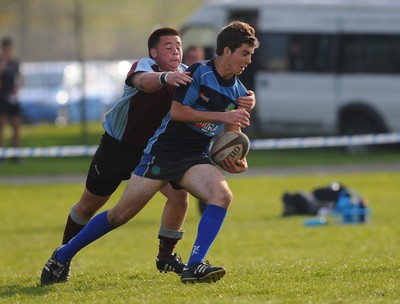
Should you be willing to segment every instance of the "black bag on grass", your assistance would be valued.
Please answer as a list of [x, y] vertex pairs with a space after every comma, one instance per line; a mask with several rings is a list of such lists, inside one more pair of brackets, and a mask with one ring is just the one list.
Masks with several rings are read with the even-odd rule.
[[314, 198], [312, 194], [310, 194], [303, 192], [299, 192], [292, 194], [286, 192], [283, 196], [284, 207], [283, 216], [298, 215], [313, 215], [317, 214], [318, 210], [319, 210], [320, 206], [319, 202]]
[[308, 193], [301, 191], [295, 193], [291, 193], [285, 192], [282, 198], [284, 204], [284, 208], [282, 216], [299, 215], [316, 215], [321, 207], [334, 208], [339, 196], [342, 191], [349, 191], [341, 183], [334, 182], [323, 188], [317, 188], [310, 193]]

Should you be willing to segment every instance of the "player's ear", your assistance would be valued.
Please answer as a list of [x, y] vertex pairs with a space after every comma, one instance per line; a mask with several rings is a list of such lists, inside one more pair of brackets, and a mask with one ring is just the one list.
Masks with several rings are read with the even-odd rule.
[[227, 55], [231, 55], [232, 52], [231, 51], [229, 47], [227, 46], [225, 46], [223, 52], [223, 53]]
[[156, 59], [157, 57], [157, 52], [155, 48], [150, 48], [150, 54], [153, 59]]

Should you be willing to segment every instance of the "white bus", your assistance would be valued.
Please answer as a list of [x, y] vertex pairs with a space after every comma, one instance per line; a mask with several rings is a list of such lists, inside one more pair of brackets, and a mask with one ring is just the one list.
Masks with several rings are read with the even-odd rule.
[[400, 132], [400, 0], [221, 0], [208, 2], [190, 16], [181, 29], [182, 37], [186, 47], [192, 44], [199, 44], [205, 47], [209, 58], [214, 56], [216, 35], [220, 28], [233, 20], [245, 21], [254, 26], [261, 45], [253, 57], [253, 62], [241, 77], [248, 88], [256, 90], [257, 104], [253, 114], [253, 126], [259, 133], [272, 136], [304, 136], [358, 134], [393, 132]]

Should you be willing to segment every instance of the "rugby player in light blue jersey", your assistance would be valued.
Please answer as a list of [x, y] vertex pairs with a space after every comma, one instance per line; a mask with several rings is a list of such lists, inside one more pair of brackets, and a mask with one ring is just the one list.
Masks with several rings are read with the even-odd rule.
[[[140, 160], [149, 139], [160, 125], [163, 118], [170, 109], [173, 93], [176, 86], [190, 83], [191, 77], [185, 71], [187, 66], [182, 64], [182, 44], [179, 32], [172, 28], [159, 28], [152, 32], [148, 39], [148, 48], [149, 56], [134, 62], [126, 78], [122, 97], [106, 115], [103, 124], [105, 131], [88, 171], [85, 188], [78, 202], [72, 206], [65, 227], [62, 244], [66, 244], [77, 234], [81, 231], [93, 216], [109, 199], [123, 180], [128, 180]], [[161, 271], [173, 271], [180, 274], [185, 265], [177, 254], [173, 252], [176, 244], [183, 234], [182, 226], [187, 213], [188, 203], [188, 193], [183, 190], [174, 190], [169, 184], [160, 191], [168, 198], [163, 211], [159, 233], [159, 252], [156, 259], [156, 266]], [[70, 263], [66, 263], [62, 271], [48, 276], [48, 272], [44, 271], [41, 280], [43, 285], [66, 282], [70, 275]], [[50, 259], [46, 268], [51, 269], [55, 259]]]

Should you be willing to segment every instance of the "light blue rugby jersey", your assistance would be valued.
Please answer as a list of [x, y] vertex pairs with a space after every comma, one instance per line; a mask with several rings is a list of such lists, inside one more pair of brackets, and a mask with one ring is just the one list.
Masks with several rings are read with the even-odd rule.
[[[191, 74], [193, 80], [189, 86], [182, 86], [176, 89], [173, 100], [177, 101], [201, 111], [211, 111], [222, 112], [237, 109], [237, 99], [241, 96], [246, 96], [247, 90], [237, 77], [227, 80], [220, 77], [215, 69], [214, 60], [209, 60], [194, 64], [187, 69]], [[149, 142], [144, 152], [158, 158], [173, 161], [181, 159], [205, 154], [211, 139], [216, 135], [224, 128], [224, 124], [216, 122], [206, 123], [191, 123], [171, 121], [169, 112], [164, 118], [161, 125]]]
[[[129, 85], [125, 83], [123, 92], [122, 96], [118, 101], [106, 114], [103, 122], [103, 126], [106, 132], [117, 140], [122, 141], [123, 137], [126, 136], [126, 129], [128, 121], [129, 111], [131, 99], [140, 91], [136, 88]], [[127, 80], [132, 74], [139, 72], [158, 72], [158, 67], [156, 62], [152, 58], [148, 57], [144, 57], [133, 64], [127, 76]], [[181, 63], [178, 69], [180, 71], [186, 71], [187, 66]], [[155, 70], [155, 66], [157, 66], [157, 70]], [[148, 97], [151, 94], [147, 94]]]

